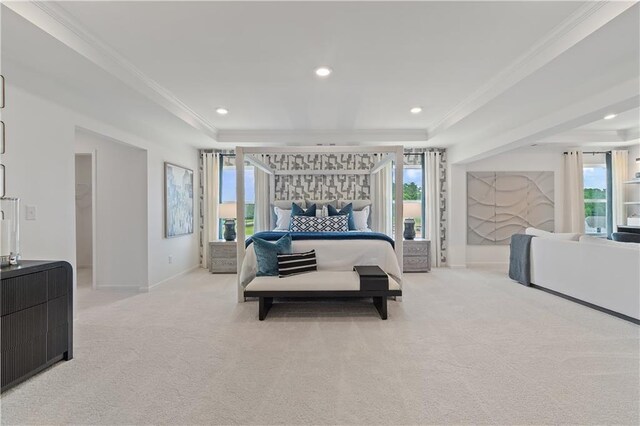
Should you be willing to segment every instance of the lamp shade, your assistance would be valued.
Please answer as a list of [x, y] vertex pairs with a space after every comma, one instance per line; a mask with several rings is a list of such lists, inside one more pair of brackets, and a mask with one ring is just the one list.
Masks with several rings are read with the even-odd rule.
[[221, 203], [219, 206], [218, 214], [221, 219], [229, 219], [236, 218], [236, 203], [234, 202], [229, 202], [227, 203]]
[[403, 218], [420, 218], [421, 216], [422, 205], [421, 201], [418, 200], [414, 201], [403, 201]]

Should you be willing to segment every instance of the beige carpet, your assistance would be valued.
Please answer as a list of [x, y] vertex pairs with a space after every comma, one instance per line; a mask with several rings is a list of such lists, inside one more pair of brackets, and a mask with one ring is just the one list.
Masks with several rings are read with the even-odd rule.
[[440, 269], [427, 274], [406, 274], [404, 302], [390, 302], [389, 321], [381, 321], [370, 302], [296, 303], [273, 307], [266, 322], [257, 321], [257, 302], [235, 304], [235, 276], [216, 276], [200, 271], [161, 286], [146, 294], [110, 294], [88, 290], [81, 292], [76, 330], [75, 360], [58, 365], [1, 396], [2, 424], [455, 424], [466, 423], [523, 424], [637, 424], [639, 420], [639, 327], [540, 291], [516, 285], [497, 272]]

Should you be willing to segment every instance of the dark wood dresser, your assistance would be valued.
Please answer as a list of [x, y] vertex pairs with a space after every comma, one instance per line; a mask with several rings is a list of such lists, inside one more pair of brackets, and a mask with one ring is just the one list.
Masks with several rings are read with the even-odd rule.
[[59, 361], [72, 359], [73, 319], [73, 276], [71, 264], [61, 261], [22, 261], [20, 265], [0, 269], [0, 310], [1, 390], [3, 391], [23, 381]]

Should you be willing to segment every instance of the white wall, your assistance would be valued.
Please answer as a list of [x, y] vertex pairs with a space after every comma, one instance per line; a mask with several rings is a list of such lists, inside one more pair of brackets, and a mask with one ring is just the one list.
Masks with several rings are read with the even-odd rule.
[[[7, 195], [21, 197], [22, 219], [20, 225], [21, 248], [23, 259], [55, 259], [66, 260], [75, 266], [75, 157], [73, 145], [74, 135], [74, 127], [65, 116], [65, 112], [47, 102], [7, 85], [6, 90], [7, 105], [2, 115], [6, 124], [6, 152], [2, 159], [6, 167]], [[37, 210], [36, 220], [30, 221], [24, 220], [25, 205], [35, 206]]]
[[94, 274], [96, 288], [115, 287], [132, 287], [136, 289], [148, 287], [148, 266], [147, 223], [147, 151], [127, 145], [100, 135], [81, 129], [76, 130], [76, 153], [94, 153], [96, 160], [96, 262]]
[[449, 201], [451, 208], [449, 234], [449, 266], [456, 267], [473, 266], [508, 265], [509, 249], [508, 245], [484, 246], [466, 245], [466, 239], [467, 226], [466, 219], [466, 173], [484, 171], [554, 171], [555, 213], [555, 231], [562, 230], [563, 176], [563, 159], [562, 152], [557, 150], [545, 150], [543, 146], [516, 150], [467, 164], [457, 164], [451, 165], [449, 173]]
[[[147, 221], [138, 225], [148, 229], [148, 288], [169, 278], [198, 266], [198, 243], [196, 234], [172, 239], [165, 239], [163, 235], [163, 161], [170, 161], [197, 170], [197, 150], [182, 143], [168, 144], [162, 141], [148, 141], [34, 95], [18, 87], [7, 85], [7, 106], [3, 112], [3, 117], [7, 127], [7, 152], [3, 158], [7, 171], [7, 195], [22, 197], [22, 205], [33, 205], [37, 207], [37, 221], [21, 221], [21, 245], [24, 259], [55, 259], [66, 260], [76, 267], [75, 226], [75, 128], [80, 127], [143, 149], [147, 151], [147, 200], [148, 212]], [[168, 263], [169, 254], [173, 255], [173, 264]]]
[[90, 268], [92, 265], [92, 258], [93, 254], [92, 243], [93, 237], [92, 232], [92, 159], [91, 155], [76, 155], [75, 160], [75, 197], [76, 207], [75, 211], [76, 215], [76, 244], [77, 268]]

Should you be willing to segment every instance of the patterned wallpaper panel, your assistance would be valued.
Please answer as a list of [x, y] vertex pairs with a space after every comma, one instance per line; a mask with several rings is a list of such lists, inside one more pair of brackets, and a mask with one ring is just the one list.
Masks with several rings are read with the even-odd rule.
[[[275, 175], [275, 200], [304, 199], [337, 199], [341, 200], [358, 199], [370, 199], [370, 175], [337, 174], [333, 175]], [[267, 163], [275, 170], [329, 170], [333, 171], [352, 170], [369, 170], [376, 161], [376, 154], [276, 154], [267, 156]]]

